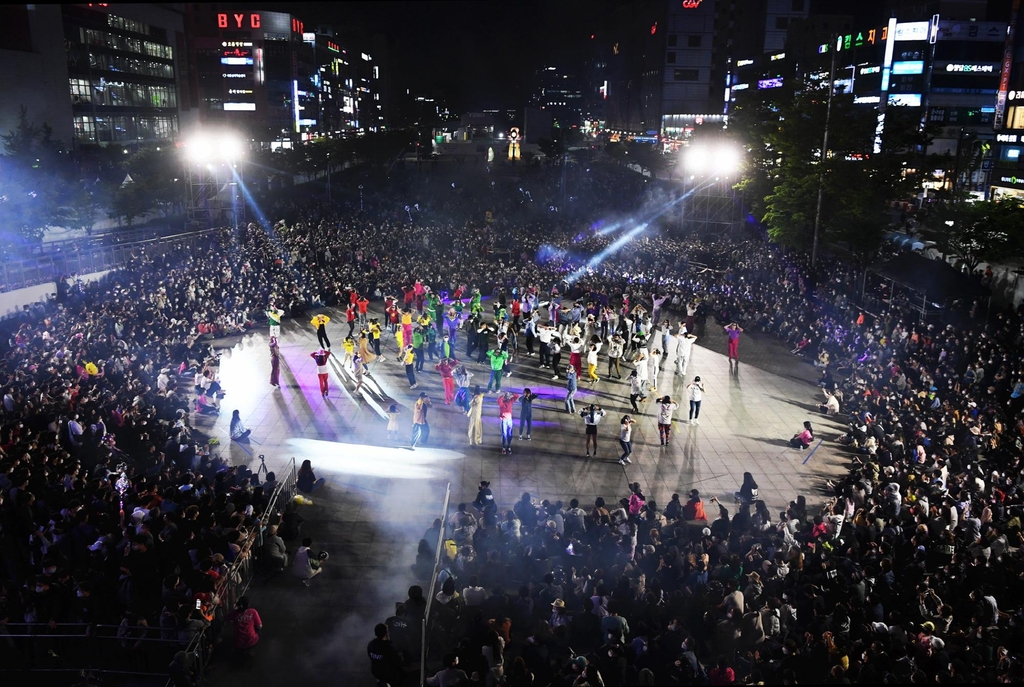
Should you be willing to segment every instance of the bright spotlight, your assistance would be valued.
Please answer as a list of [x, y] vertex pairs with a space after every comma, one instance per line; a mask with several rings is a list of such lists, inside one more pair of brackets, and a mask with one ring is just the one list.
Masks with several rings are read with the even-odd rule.
[[709, 165], [709, 153], [706, 148], [699, 146], [691, 146], [686, 151], [684, 155], [684, 162], [686, 169], [692, 173], [697, 174], [703, 173]]
[[211, 139], [206, 134], [198, 134], [186, 143], [186, 155], [189, 160], [198, 164], [203, 164], [212, 159]]
[[205, 164], [235, 161], [244, 154], [244, 141], [238, 136], [231, 133], [199, 133], [186, 142], [185, 151], [187, 158], [195, 164]]
[[241, 140], [232, 135], [224, 135], [219, 139], [217, 150], [219, 158], [226, 161], [234, 161], [242, 155], [243, 149]]
[[729, 175], [738, 172], [742, 162], [741, 151], [734, 144], [720, 144], [715, 152], [716, 168], [722, 173]]
[[732, 175], [739, 171], [742, 161], [742, 151], [735, 145], [728, 142], [712, 146], [695, 145], [688, 148], [684, 154], [684, 163], [685, 171], [691, 175], [691, 179], [696, 175], [714, 174], [719, 175]]

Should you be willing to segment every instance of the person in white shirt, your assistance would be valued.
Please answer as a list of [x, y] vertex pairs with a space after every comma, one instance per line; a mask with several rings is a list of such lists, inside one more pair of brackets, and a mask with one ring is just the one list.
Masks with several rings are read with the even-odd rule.
[[688, 366], [693, 344], [697, 337], [687, 332], [682, 324], [680, 333], [677, 337], [676, 348], [676, 366], [675, 375], [685, 375]]
[[610, 377], [614, 368], [616, 378], [621, 379], [620, 361], [623, 353], [624, 341], [617, 332], [609, 341], [609, 346], [608, 353], [609, 357], [608, 362], [608, 371], [607, 376]]
[[541, 369], [549, 368], [551, 365], [551, 355], [550, 346], [555, 328], [551, 326], [538, 324], [536, 327], [537, 337], [540, 344], [539, 350], [540, 364]]
[[660, 365], [663, 355], [661, 349], [656, 348], [651, 351], [649, 356], [650, 364], [650, 370], [649, 374], [651, 381], [651, 391], [657, 391], [658, 383], [658, 377], [660, 370]]
[[597, 425], [604, 416], [607, 412], [591, 403], [587, 408], [580, 412], [585, 421], [585, 439], [586, 457], [590, 458], [590, 445], [593, 443], [595, 458], [597, 455], [597, 447], [596, 443], [597, 431]]
[[598, 356], [598, 352], [597, 345], [590, 345], [586, 360], [587, 364], [589, 380], [593, 383], [600, 381], [600, 380], [597, 374]]
[[478, 578], [475, 574], [469, 577], [468, 586], [464, 588], [462, 594], [464, 602], [467, 607], [477, 607], [481, 606], [487, 597], [486, 591], [483, 587], [479, 586]]
[[640, 346], [633, 361], [636, 370], [642, 393], [646, 393], [646, 387], [649, 377], [649, 360], [647, 348]]
[[632, 462], [629, 457], [632, 452], [631, 438], [632, 426], [636, 423], [629, 415], [625, 415], [621, 420], [619, 441], [623, 450], [623, 454], [618, 461], [620, 465], [625, 465]]
[[673, 412], [678, 408], [678, 404], [672, 401], [671, 397], [667, 395], [662, 398], [658, 399], [659, 407], [658, 425], [660, 440], [662, 446], [666, 445], [670, 440], [671, 426], [673, 419]]
[[302, 581], [305, 586], [309, 586], [309, 581], [317, 575], [321, 573], [323, 569], [318, 555], [311, 551], [312, 539], [307, 537], [302, 540], [302, 544], [296, 552], [292, 569], [294, 574]]
[[694, 380], [686, 386], [688, 395], [689, 405], [689, 420], [692, 424], [699, 425], [699, 416], [703, 394], [705, 389], [700, 376], [695, 376]]

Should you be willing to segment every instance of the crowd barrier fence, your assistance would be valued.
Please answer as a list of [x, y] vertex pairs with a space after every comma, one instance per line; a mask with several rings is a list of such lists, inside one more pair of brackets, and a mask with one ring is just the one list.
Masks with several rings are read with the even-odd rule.
[[0, 656], [10, 651], [17, 660], [0, 660], [0, 682], [7, 683], [3, 675], [63, 675], [62, 684], [73, 684], [73, 675], [108, 676], [135, 685], [174, 685], [173, 680], [168, 680], [169, 667], [177, 652], [185, 651], [197, 684], [201, 682], [224, 624], [224, 616], [246, 592], [255, 576], [263, 542], [263, 530], [280, 506], [293, 496], [297, 473], [296, 460], [292, 458], [286, 475], [277, 484], [260, 519], [261, 526], [250, 529], [240, 543], [241, 551], [216, 590], [220, 603], [215, 609], [213, 622], [189, 636], [164, 637], [166, 631], [158, 626], [132, 626], [80, 623], [8, 623], [0, 626]]
[[441, 561], [444, 554], [444, 543], [447, 536], [447, 519], [451, 496], [451, 483], [447, 483], [441, 513], [442, 526], [439, 533], [430, 583], [426, 597], [426, 604], [421, 630], [420, 677], [419, 684], [423, 687], [426, 683], [426, 666], [428, 659], [428, 650], [430, 646], [428, 642], [433, 619], [431, 613], [436, 592], [436, 585], [441, 569]]

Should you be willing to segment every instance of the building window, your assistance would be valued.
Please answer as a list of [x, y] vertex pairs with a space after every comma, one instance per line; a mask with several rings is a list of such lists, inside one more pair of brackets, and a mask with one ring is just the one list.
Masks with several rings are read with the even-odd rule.
[[804, 0], [792, 0], [791, 8], [793, 12], [804, 12]]
[[699, 81], [699, 73], [697, 69], [674, 69], [674, 81]]
[[666, 55], [666, 62], [669, 64], [674, 64], [676, 59], [676, 53], [674, 52], [667, 52]]
[[113, 15], [108, 15], [108, 26], [115, 29], [148, 35], [150, 31], [149, 27], [144, 23]]
[[776, 17], [775, 25], [777, 30], [784, 30], [788, 28], [789, 21], [789, 17], [779, 16], [781, 17]]
[[688, 35], [688, 47], [693, 48], [700, 48], [702, 43], [702, 35]]
[[945, 108], [932, 108], [929, 114], [929, 121], [933, 122], [940, 123], [945, 121]]
[[1016, 106], [1007, 108], [1006, 124], [1006, 128], [1017, 130], [1024, 129], [1024, 106]]
[[73, 104], [86, 104], [90, 103], [91, 93], [90, 83], [88, 79], [69, 78], [69, 89], [71, 98]]
[[677, 35], [673, 34], [669, 34], [667, 39], [667, 43], [669, 47], [677, 47]]

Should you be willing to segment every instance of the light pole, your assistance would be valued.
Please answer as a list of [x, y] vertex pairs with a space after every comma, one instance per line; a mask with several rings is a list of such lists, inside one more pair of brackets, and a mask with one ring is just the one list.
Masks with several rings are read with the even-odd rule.
[[327, 153], [327, 201], [329, 205], [331, 202], [331, 174], [330, 152]]
[[358, 187], [360, 194], [360, 212], [363, 212], [363, 191], [364, 187], [361, 183]]
[[836, 44], [838, 38], [834, 35], [830, 43], [831, 55], [831, 62], [826, 116], [822, 148], [820, 160], [819, 183], [815, 217], [811, 259], [812, 268], [816, 267], [819, 245], [819, 240], [825, 169], [828, 148], [829, 128], [833, 100], [836, 63], [836, 55], [838, 51]]

